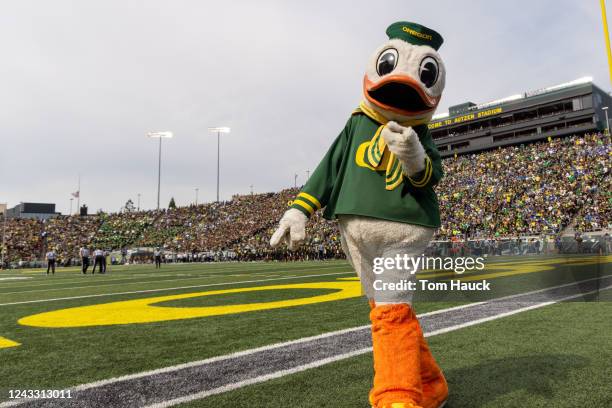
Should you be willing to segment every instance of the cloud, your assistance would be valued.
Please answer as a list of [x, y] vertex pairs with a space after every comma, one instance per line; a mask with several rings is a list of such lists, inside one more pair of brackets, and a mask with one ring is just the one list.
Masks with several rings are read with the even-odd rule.
[[477, 103], [574, 79], [590, 73], [603, 88], [610, 89], [599, 10], [595, 2], [547, 1], [490, 2], [486, 1], [384, 1], [294, 2], [272, 1], [139, 1], [108, 1], [5, 2], [0, 19], [0, 43], [4, 59], [0, 67], [0, 88], [4, 97], [0, 102], [0, 200], [15, 206], [19, 201], [56, 202], [59, 209], [66, 212], [79, 173], [82, 178], [82, 200], [92, 209], [117, 210], [129, 199], [142, 192], [142, 207], [155, 207], [157, 144], [144, 136], [150, 130], [173, 130], [176, 137], [163, 143], [162, 206], [174, 196], [180, 205], [194, 201], [196, 187], [200, 189], [200, 201], [214, 200], [216, 184], [216, 137], [207, 132], [208, 126], [231, 125], [233, 133], [222, 136], [221, 189], [223, 198], [250, 191], [273, 191], [292, 185], [295, 172], [303, 183], [308, 169], [312, 172], [360, 99], [362, 76], [370, 53], [385, 39], [384, 28], [397, 19], [415, 20], [438, 30], [446, 40], [440, 51], [448, 68], [447, 86], [440, 109], [469, 100]]

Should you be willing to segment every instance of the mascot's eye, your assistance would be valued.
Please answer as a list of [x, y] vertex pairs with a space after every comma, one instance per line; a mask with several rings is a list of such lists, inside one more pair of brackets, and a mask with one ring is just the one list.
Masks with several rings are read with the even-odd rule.
[[432, 56], [426, 56], [421, 62], [419, 69], [419, 77], [422, 83], [428, 88], [432, 87], [436, 82], [438, 78], [438, 73], [439, 71], [438, 66], [438, 62]]
[[377, 71], [380, 76], [385, 75], [393, 71], [397, 64], [398, 56], [398, 52], [395, 48], [390, 48], [383, 51], [379, 57], [377, 63]]

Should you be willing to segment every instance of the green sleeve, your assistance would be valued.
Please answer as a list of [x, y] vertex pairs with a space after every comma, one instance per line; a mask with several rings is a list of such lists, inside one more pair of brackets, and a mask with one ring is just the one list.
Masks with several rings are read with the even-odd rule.
[[413, 176], [408, 177], [408, 181], [416, 188], [427, 188], [435, 186], [443, 177], [443, 171], [441, 157], [434, 143], [429, 130], [425, 127], [417, 130], [419, 138], [427, 156], [426, 158], [425, 169]]
[[348, 146], [349, 142], [351, 123], [350, 118], [344, 129], [336, 139], [327, 152], [300, 192], [293, 201], [290, 207], [299, 210], [309, 217], [319, 209], [326, 206], [328, 202], [339, 172], [341, 163], [345, 150]]

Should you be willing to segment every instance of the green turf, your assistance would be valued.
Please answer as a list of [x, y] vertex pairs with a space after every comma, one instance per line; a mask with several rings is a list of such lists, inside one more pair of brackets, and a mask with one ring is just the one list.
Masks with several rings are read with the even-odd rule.
[[[573, 408], [577, 407], [608, 408], [612, 406], [610, 382], [612, 375], [612, 332], [611, 328], [612, 303], [563, 303], [429, 338], [430, 345], [446, 375], [451, 390], [447, 408], [534, 408], [538, 407]], [[362, 408], [368, 407], [367, 393], [371, 385], [371, 353], [275, 380], [185, 404], [179, 407], [223, 407]]]
[[[134, 265], [123, 267], [112, 267], [109, 275], [81, 276], [76, 268], [58, 269], [56, 276], [46, 276], [39, 270], [15, 271], [0, 271], [0, 278], [14, 276], [32, 278], [19, 281], [0, 280], [0, 336], [19, 342], [19, 347], [0, 349], [0, 402], [6, 398], [8, 389], [27, 389], [62, 388], [93, 381], [196, 360], [331, 331], [367, 324], [368, 306], [362, 297], [289, 308], [166, 322], [119, 326], [51, 329], [21, 326], [16, 320], [29, 315], [71, 307], [158, 296], [234, 288], [328, 281], [355, 276], [345, 261], [326, 262], [194, 264], [166, 265], [159, 271], [148, 265]], [[497, 294], [509, 294], [538, 289], [551, 283], [568, 282], [610, 273], [610, 265], [569, 266], [569, 261], [562, 259], [550, 259], [554, 267], [546, 271], [491, 279], [497, 287]], [[177, 300], [159, 305], [181, 307], [208, 306], [271, 301], [326, 293], [309, 289], [269, 292], [251, 292]], [[420, 313], [478, 300], [480, 296], [471, 294], [464, 296], [417, 296], [416, 309]], [[522, 257], [518, 259], [496, 259], [488, 261], [492, 270], [495, 265], [515, 266], [519, 263], [545, 259]], [[368, 365], [349, 374], [369, 380]], [[327, 380], [326, 389], [343, 388], [342, 382]], [[486, 270], [478, 273], [485, 274], [492, 271]]]

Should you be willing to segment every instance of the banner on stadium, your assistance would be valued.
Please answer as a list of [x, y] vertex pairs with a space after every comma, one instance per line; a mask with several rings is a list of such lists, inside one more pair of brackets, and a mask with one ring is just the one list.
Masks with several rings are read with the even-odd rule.
[[431, 123], [427, 126], [430, 130], [439, 128], [445, 126], [466, 122], [485, 117], [496, 115], [503, 112], [503, 107], [499, 107], [495, 108], [482, 111], [459, 116]]

